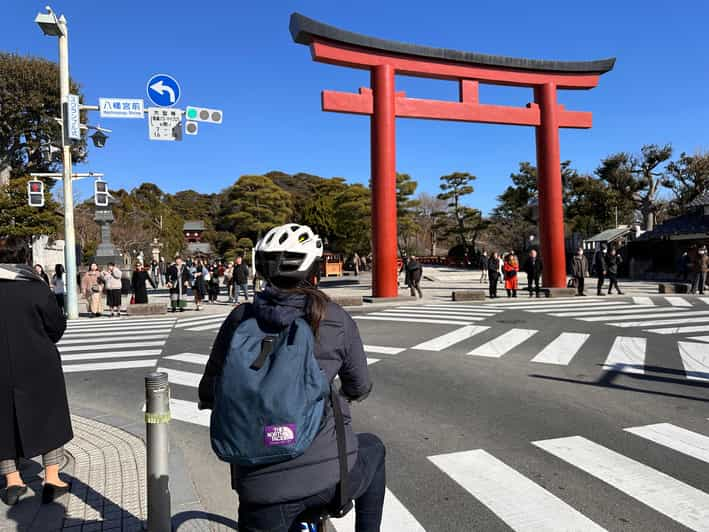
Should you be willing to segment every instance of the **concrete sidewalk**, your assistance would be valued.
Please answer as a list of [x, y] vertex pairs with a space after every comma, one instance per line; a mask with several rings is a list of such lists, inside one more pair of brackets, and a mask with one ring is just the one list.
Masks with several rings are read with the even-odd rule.
[[[45, 532], [49, 531], [94, 532], [102, 531], [121, 532], [135, 532], [147, 529], [146, 452], [143, 435], [145, 426], [141, 423], [81, 408], [81, 415], [72, 414], [74, 438], [65, 448], [65, 461], [62, 465], [62, 478], [72, 484], [70, 493], [49, 505], [41, 505], [41, 463], [38, 459], [21, 462], [21, 472], [30, 489], [24, 499], [17, 506], [7, 507], [0, 501], [0, 532]], [[179, 452], [175, 446], [171, 446], [170, 465], [170, 487], [172, 503], [173, 530], [181, 532], [236, 530], [236, 523], [231, 519], [210, 515], [203, 511]]]

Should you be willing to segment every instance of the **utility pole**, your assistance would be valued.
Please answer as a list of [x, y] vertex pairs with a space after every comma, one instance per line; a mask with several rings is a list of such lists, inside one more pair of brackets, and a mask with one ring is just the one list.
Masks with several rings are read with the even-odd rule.
[[64, 113], [67, 112], [68, 97], [70, 90], [68, 47], [68, 32], [66, 18], [62, 15], [58, 21], [63, 33], [58, 37], [59, 45], [60, 95], [61, 104], [63, 130], [62, 141], [63, 173], [64, 215], [65, 255], [67, 307], [68, 319], [78, 319], [78, 304], [75, 237], [73, 196], [72, 167], [71, 142], [64, 127], [65, 121]]
[[64, 198], [64, 225], [67, 314], [69, 319], [78, 319], [78, 300], [76, 274], [76, 261], [73, 194], [71, 143], [67, 129], [67, 118], [70, 89], [68, 46], [68, 27], [66, 19], [63, 15], [57, 18], [51, 8], [47, 6], [47, 13], [38, 14], [35, 21], [40, 27], [45, 35], [58, 37], [60, 88], [60, 99], [62, 123], [63, 192]]

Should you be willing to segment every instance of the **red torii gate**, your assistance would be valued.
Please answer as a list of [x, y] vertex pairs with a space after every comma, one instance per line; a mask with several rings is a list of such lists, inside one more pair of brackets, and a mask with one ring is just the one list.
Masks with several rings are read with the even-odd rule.
[[[597, 86], [600, 75], [612, 70], [615, 58], [594, 61], [568, 62], [504, 57], [421, 46], [380, 39], [346, 31], [294, 13], [290, 21], [290, 31], [294, 42], [310, 46], [313, 60], [336, 65], [371, 70], [371, 88], [361, 88], [357, 94], [324, 90], [322, 94], [322, 110], [327, 111], [371, 115], [372, 236], [374, 258], [373, 297], [394, 297], [399, 294], [396, 275], [397, 233], [395, 140], [395, 117], [534, 126], [536, 135], [539, 203], [539, 231], [545, 267], [543, 277], [544, 287], [557, 288], [566, 286], [565, 250], [560, 159], [558, 128], [589, 128], [593, 125], [591, 112], [569, 111], [557, 102], [557, 89], [589, 89]], [[459, 81], [459, 102], [409, 98], [402, 92], [395, 92], [395, 74]], [[482, 83], [534, 88], [534, 102], [521, 107], [480, 104], [477, 87]]]

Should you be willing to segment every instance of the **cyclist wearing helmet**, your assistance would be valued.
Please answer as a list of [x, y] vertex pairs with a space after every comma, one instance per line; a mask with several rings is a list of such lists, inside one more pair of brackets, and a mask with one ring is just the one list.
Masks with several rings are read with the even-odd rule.
[[[288, 224], [272, 229], [256, 246], [256, 271], [268, 282], [264, 290], [256, 294], [253, 304], [243, 304], [234, 309], [224, 322], [214, 343], [199, 389], [199, 397], [202, 407], [212, 408], [215, 383], [221, 374], [234, 332], [245, 319], [256, 318], [261, 329], [275, 331], [285, 330], [296, 318], [302, 318], [311, 325], [316, 338], [315, 358], [330, 382], [339, 374], [342, 397], [338, 397], [344, 417], [348, 460], [347, 493], [355, 502], [356, 532], [375, 532], [380, 530], [385, 489], [385, 448], [380, 439], [373, 434], [354, 434], [348, 400], [364, 400], [371, 390], [366, 357], [356, 324], [342, 308], [312, 286], [323, 252], [321, 239], [307, 226]], [[266, 530], [276, 532], [298, 530], [298, 516], [307, 510], [338, 507], [340, 472], [337, 437], [333, 409], [329, 404], [325, 409], [318, 434], [303, 454], [293, 459], [268, 465], [250, 466], [231, 465], [232, 486], [239, 495], [239, 528], [242, 532]]]

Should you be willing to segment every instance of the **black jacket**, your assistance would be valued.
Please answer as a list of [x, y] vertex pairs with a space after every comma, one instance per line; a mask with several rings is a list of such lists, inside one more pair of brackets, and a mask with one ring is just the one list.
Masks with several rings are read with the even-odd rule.
[[[262, 504], [282, 502], [307, 497], [335, 485], [339, 480], [339, 465], [334, 418], [330, 404], [325, 409], [322, 428], [311, 445], [302, 456], [285, 462], [254, 467], [232, 466], [232, 487], [237, 490], [240, 499]], [[315, 352], [316, 360], [331, 382], [339, 374], [343, 394], [355, 399], [364, 399], [371, 389], [366, 357], [357, 326], [350, 316], [337, 304], [329, 302], [325, 318], [320, 323]], [[213, 403], [215, 381], [219, 378], [234, 332], [242, 321], [252, 317], [258, 319], [260, 328], [269, 332], [279, 331], [288, 326], [298, 317], [304, 317], [307, 303], [305, 296], [286, 293], [273, 288], [268, 288], [256, 295], [253, 305], [246, 303], [235, 308], [222, 325], [214, 344], [199, 387], [199, 398], [202, 405], [209, 406]], [[352, 429], [349, 404], [341, 398], [341, 404], [345, 420], [349, 467], [352, 468], [356, 459], [357, 440]]]
[[144, 270], [140, 271], [137, 270], [132, 273], [131, 285], [135, 300], [135, 304], [148, 304], [148, 299], [146, 281], [154, 288], [157, 288], [152, 278], [148, 274], [148, 272]]
[[0, 459], [31, 458], [62, 446], [73, 438], [69, 409], [59, 352], [55, 346], [64, 333], [66, 322], [50, 289], [40, 278], [36, 276], [36, 280], [0, 280]]
[[597, 251], [594, 260], [594, 275], [601, 275], [608, 270], [607, 259], [608, 259], [608, 255], [602, 251]]
[[408, 260], [405, 266], [405, 284], [408, 286], [419, 283], [422, 277], [423, 269], [420, 263], [415, 260], [410, 259], [412, 260]]
[[[166, 276], [167, 282], [172, 285], [169, 291], [172, 294], [178, 294], [178, 285], [181, 285], [181, 292], [183, 296], [186, 294], [188, 287], [184, 285], [186, 282], [188, 286], [191, 281], [191, 275], [186, 264], [182, 264], [181, 276], [178, 272], [177, 264], [172, 264], [167, 270]], [[179, 275], [180, 279], [177, 279]]]
[[610, 274], [617, 275], [619, 267], [622, 263], [622, 258], [619, 254], [614, 255], [608, 254], [606, 257], [606, 271]]
[[585, 255], [581, 255], [575, 254], [572, 259], [571, 267], [572, 275], [575, 277], [586, 277], [588, 274], [588, 262]]
[[524, 265], [523, 269], [527, 274], [529, 276], [535, 278], [540, 276], [543, 270], [543, 264], [541, 259], [538, 255], [533, 262], [532, 257], [528, 257]]
[[496, 258], [490, 257], [487, 262], [488, 275], [494, 277], [498, 277], [501, 264], [501, 258]]
[[234, 266], [233, 273], [233, 283], [238, 285], [247, 284], [248, 282], [249, 269], [247, 265], [243, 263]]

